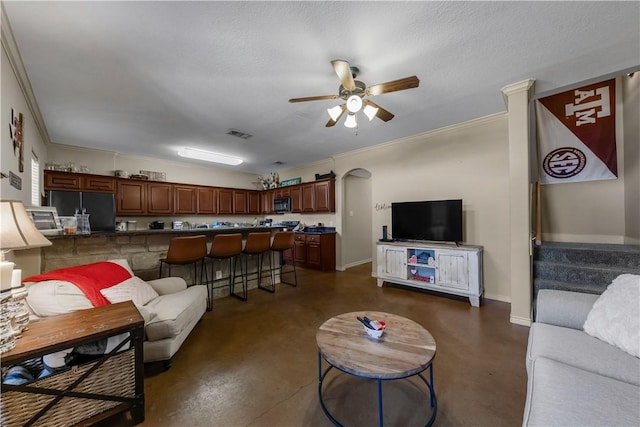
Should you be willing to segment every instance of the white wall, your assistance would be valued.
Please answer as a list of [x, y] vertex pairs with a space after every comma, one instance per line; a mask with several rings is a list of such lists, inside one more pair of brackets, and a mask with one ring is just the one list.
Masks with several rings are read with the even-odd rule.
[[[25, 82], [19, 82], [5, 47], [6, 41], [2, 38], [2, 54], [0, 66], [1, 94], [0, 120], [1, 124], [0, 141], [0, 169], [2, 173], [7, 175], [12, 172], [21, 178], [21, 190], [17, 189], [11, 186], [7, 177], [0, 180], [0, 200], [20, 200], [26, 205], [31, 205], [31, 165], [32, 151], [36, 155], [42, 168], [47, 157], [47, 149], [44, 138], [36, 124], [33, 111], [34, 106], [30, 105], [23, 90]], [[5, 258], [16, 263], [16, 269], [23, 269], [22, 276], [26, 277], [40, 272], [40, 249], [30, 249], [32, 250], [12, 251]], [[19, 172], [17, 151], [14, 155], [13, 144], [8, 131], [8, 126], [11, 120], [11, 111], [12, 107], [16, 113], [23, 113], [23, 140], [24, 172]], [[40, 171], [40, 188], [43, 188], [42, 171]]]
[[627, 76], [620, 77], [618, 84], [616, 137], [617, 143], [618, 178], [613, 180], [606, 180], [547, 185], [541, 186], [541, 196], [543, 241], [585, 242], [596, 243], [630, 243], [639, 241], [640, 195], [640, 167], [638, 119], [640, 112], [638, 105], [638, 80], [640, 76], [636, 75], [633, 84]]
[[166, 173], [166, 181], [171, 182], [252, 189], [256, 189], [257, 175], [234, 171], [230, 168], [217, 167], [194, 162], [182, 161], [178, 158], [174, 161], [167, 161], [153, 158], [153, 153], [149, 153], [149, 157], [133, 156], [60, 144], [50, 144], [48, 162], [63, 165], [71, 161], [75, 163], [76, 167], [85, 166], [90, 169], [90, 173], [113, 176], [113, 170], [124, 170], [134, 174], [142, 170], [161, 172]]
[[344, 195], [341, 203], [344, 207], [342, 224], [343, 230], [342, 238], [343, 258], [339, 264], [348, 268], [362, 263], [371, 261], [373, 257], [371, 249], [372, 235], [372, 184], [370, 178], [356, 176], [349, 173], [344, 178], [343, 183]]
[[[509, 257], [508, 208], [508, 137], [506, 113], [496, 115], [373, 147], [340, 155], [331, 160], [280, 172], [281, 179], [299, 176], [303, 177], [303, 181], [313, 181], [315, 173], [325, 173], [332, 169], [337, 175], [336, 183], [342, 183], [342, 175], [355, 168], [363, 168], [371, 173], [372, 196], [370, 208], [372, 217], [370, 251], [375, 254], [375, 241], [379, 238], [382, 225], [389, 225], [389, 230], [392, 235], [390, 209], [375, 209], [397, 201], [428, 200], [462, 198], [464, 205], [464, 234], [466, 243], [485, 246], [484, 277], [487, 297], [509, 301], [510, 293], [508, 262]], [[343, 232], [343, 205], [339, 202], [333, 219], [339, 233]], [[336, 200], [342, 200], [344, 188], [336, 184]], [[339, 254], [338, 260], [352, 259], [352, 254]]]
[[[47, 150], [44, 140], [37, 127], [30, 107], [26, 100], [8, 57], [3, 43], [1, 63], [1, 111], [0, 164], [2, 173], [8, 175], [11, 171], [22, 179], [22, 190], [10, 186], [8, 177], [1, 180], [0, 190], [2, 199], [10, 199], [21, 200], [26, 205], [31, 205], [31, 163], [32, 151], [36, 154], [42, 167], [47, 157]], [[11, 120], [11, 111], [12, 107], [16, 114], [23, 113], [23, 126], [24, 146], [23, 150], [24, 160], [24, 171], [20, 173], [18, 167], [18, 153], [14, 153], [13, 144], [8, 131], [8, 126]]]

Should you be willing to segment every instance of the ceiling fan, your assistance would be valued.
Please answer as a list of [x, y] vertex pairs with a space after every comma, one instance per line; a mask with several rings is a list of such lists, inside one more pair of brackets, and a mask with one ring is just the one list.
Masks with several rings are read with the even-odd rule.
[[333, 127], [346, 111], [348, 113], [345, 122], [346, 127], [353, 128], [357, 126], [356, 113], [362, 109], [371, 122], [375, 116], [386, 122], [392, 119], [394, 115], [365, 97], [419, 87], [419, 79], [415, 76], [408, 77], [384, 83], [368, 86], [355, 78], [360, 70], [356, 67], [352, 67], [347, 61], [334, 59], [331, 63], [341, 82], [337, 95], [326, 95], [289, 99], [291, 103], [342, 98], [346, 103], [327, 109], [331, 119], [327, 122], [326, 127]]

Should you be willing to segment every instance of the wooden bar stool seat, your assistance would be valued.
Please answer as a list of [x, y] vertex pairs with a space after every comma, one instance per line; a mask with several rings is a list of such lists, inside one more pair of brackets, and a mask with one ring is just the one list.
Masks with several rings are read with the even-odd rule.
[[[270, 249], [273, 252], [279, 252], [279, 268], [280, 282], [293, 286], [297, 286], [297, 276], [295, 264], [295, 256], [294, 231], [280, 231], [275, 233]], [[293, 254], [292, 257], [293, 262], [290, 270], [285, 272], [284, 269], [285, 266], [283, 253], [287, 250], [291, 250]], [[284, 281], [284, 273], [289, 274], [293, 273], [293, 281]], [[275, 269], [272, 269], [272, 283], [275, 283]]]
[[[204, 261], [207, 254], [206, 236], [202, 235], [195, 236], [177, 237], [172, 238], [170, 242], [167, 254], [165, 258], [160, 259], [160, 270], [159, 275], [162, 277], [163, 264], [167, 264], [169, 268], [169, 275], [171, 275], [171, 267], [174, 265], [185, 265], [194, 264], [192, 285], [202, 283], [202, 275], [206, 273], [204, 269]], [[201, 263], [200, 279], [199, 283], [197, 281], [197, 271], [198, 263]]]
[[[249, 276], [248, 265], [248, 258], [256, 256], [257, 258], [257, 274], [256, 278], [258, 288], [271, 292], [275, 292], [275, 285], [272, 280], [270, 286], [264, 286], [262, 282], [262, 270], [264, 255], [266, 253], [270, 250], [271, 238], [271, 233], [267, 231], [268, 232], [257, 232], [249, 233], [244, 248], [242, 252], [245, 259], [245, 276], [247, 287], [248, 287]], [[268, 256], [270, 271], [271, 269], [271, 258]]]
[[[209, 298], [209, 307], [212, 307], [213, 293], [213, 289], [229, 286], [230, 295], [240, 299], [246, 302], [247, 296], [247, 291], [245, 282], [243, 278], [244, 275], [241, 261], [240, 267], [242, 286], [242, 294], [240, 295], [234, 292], [236, 273], [237, 260], [243, 249], [242, 244], [242, 234], [237, 233], [231, 234], [219, 234], [214, 237], [210, 250], [206, 257], [212, 260], [211, 267], [211, 293], [207, 285]], [[215, 279], [215, 261], [221, 262], [228, 261], [228, 277], [219, 279]], [[215, 282], [219, 280], [228, 279], [229, 281], [227, 285], [218, 286], [214, 286]]]

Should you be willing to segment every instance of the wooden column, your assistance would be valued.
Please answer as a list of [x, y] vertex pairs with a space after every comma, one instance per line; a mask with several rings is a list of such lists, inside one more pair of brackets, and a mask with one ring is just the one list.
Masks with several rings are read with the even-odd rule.
[[533, 91], [534, 80], [530, 79], [506, 86], [502, 90], [508, 114], [509, 154], [509, 203], [510, 257], [509, 261], [511, 294], [511, 309], [510, 322], [529, 326], [531, 320], [532, 282], [531, 216], [530, 193], [531, 178], [530, 173], [530, 128], [529, 103], [530, 96]]

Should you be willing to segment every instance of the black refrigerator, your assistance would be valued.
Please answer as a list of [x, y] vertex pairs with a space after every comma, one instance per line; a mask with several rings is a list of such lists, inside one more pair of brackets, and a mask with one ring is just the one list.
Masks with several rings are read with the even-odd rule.
[[113, 193], [82, 192], [75, 191], [50, 190], [48, 196], [49, 206], [56, 207], [59, 216], [72, 216], [76, 213], [84, 213], [89, 214], [90, 227], [92, 232], [114, 232], [116, 215], [115, 196]]

